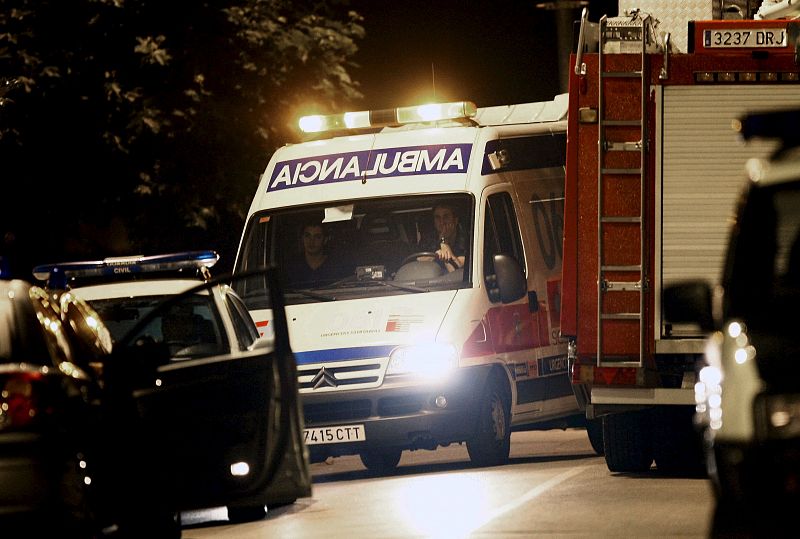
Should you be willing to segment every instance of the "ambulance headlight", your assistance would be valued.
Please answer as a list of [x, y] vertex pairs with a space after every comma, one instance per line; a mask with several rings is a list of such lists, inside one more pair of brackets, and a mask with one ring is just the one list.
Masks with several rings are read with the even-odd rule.
[[386, 375], [397, 375], [401, 374], [412, 375], [435, 379], [446, 375], [457, 366], [457, 354], [454, 346], [447, 344], [427, 344], [401, 347], [397, 348], [391, 353]]

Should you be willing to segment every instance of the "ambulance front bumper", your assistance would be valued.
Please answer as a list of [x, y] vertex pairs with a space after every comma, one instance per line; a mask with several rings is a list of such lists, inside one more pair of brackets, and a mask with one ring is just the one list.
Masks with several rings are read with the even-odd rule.
[[476, 427], [478, 396], [489, 372], [488, 367], [481, 366], [457, 369], [447, 380], [437, 383], [424, 382], [410, 377], [386, 377], [381, 386], [375, 388], [301, 393], [305, 422], [305, 440], [313, 463], [328, 457], [359, 453], [368, 448], [434, 449], [441, 445], [464, 441], [472, 435]]

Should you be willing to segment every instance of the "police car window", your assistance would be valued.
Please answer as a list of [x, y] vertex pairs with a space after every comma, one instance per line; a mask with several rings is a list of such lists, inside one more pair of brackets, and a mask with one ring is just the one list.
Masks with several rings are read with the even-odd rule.
[[234, 292], [228, 292], [225, 296], [227, 308], [234, 326], [238, 342], [239, 349], [243, 350], [252, 345], [259, 337], [257, 329], [246, 307], [240, 298]]
[[[229, 346], [211, 295], [193, 295], [162, 311], [130, 340], [133, 344], [164, 343], [168, 345], [170, 355], [176, 358], [199, 357], [223, 353]], [[105, 323], [115, 342], [122, 340], [135, 325], [164, 301], [165, 295], [111, 298], [92, 300], [90, 304]]]
[[[111, 333], [114, 342], [121, 340], [134, 326], [160, 303], [165, 298], [161, 296], [142, 296], [140, 297], [127, 297], [91, 300], [90, 304], [102, 319]], [[157, 321], [153, 320], [145, 329], [146, 334], [160, 336], [160, 330]]]
[[733, 257], [726, 265], [726, 290], [727, 316], [745, 317], [751, 327], [776, 329], [787, 324], [794, 325], [796, 306], [800, 299], [800, 199], [800, 187], [794, 184], [787, 184], [754, 189], [748, 197], [748, 202], [739, 216], [734, 246], [728, 255]]
[[774, 198], [777, 216], [775, 265], [776, 275], [795, 284], [799, 284], [800, 278], [800, 210], [800, 189], [786, 189], [777, 191]]

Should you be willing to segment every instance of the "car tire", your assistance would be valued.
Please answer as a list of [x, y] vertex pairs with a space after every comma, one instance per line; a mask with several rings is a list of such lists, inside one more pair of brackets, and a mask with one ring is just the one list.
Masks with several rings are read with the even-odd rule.
[[500, 465], [508, 462], [510, 451], [510, 401], [502, 387], [496, 378], [489, 381], [484, 391], [478, 406], [478, 424], [475, 433], [471, 439], [467, 440], [467, 449], [472, 463], [479, 467]]
[[588, 419], [586, 428], [588, 437], [591, 445], [597, 455], [604, 455], [603, 429], [602, 422], [602, 418]]
[[245, 506], [227, 506], [228, 516], [228, 520], [233, 523], [241, 523], [261, 520], [266, 517], [267, 511], [265, 505], [249, 505]]
[[638, 473], [648, 471], [653, 463], [653, 447], [652, 438], [651, 415], [648, 410], [620, 413], [603, 416], [603, 437], [606, 463], [610, 472], [621, 472]]
[[394, 471], [399, 463], [402, 453], [402, 449], [398, 448], [382, 448], [380, 449], [368, 449], [360, 453], [360, 458], [363, 465], [370, 471], [378, 473], [389, 473]]

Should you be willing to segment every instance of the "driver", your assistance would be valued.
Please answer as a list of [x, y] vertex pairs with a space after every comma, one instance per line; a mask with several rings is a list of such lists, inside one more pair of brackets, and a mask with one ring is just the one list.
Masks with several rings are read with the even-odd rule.
[[427, 242], [421, 245], [421, 249], [426, 251], [435, 252], [437, 259], [442, 261], [449, 272], [464, 266], [466, 251], [466, 239], [462, 229], [459, 225], [459, 219], [453, 206], [445, 203], [435, 204], [433, 211], [433, 218], [436, 235]]

